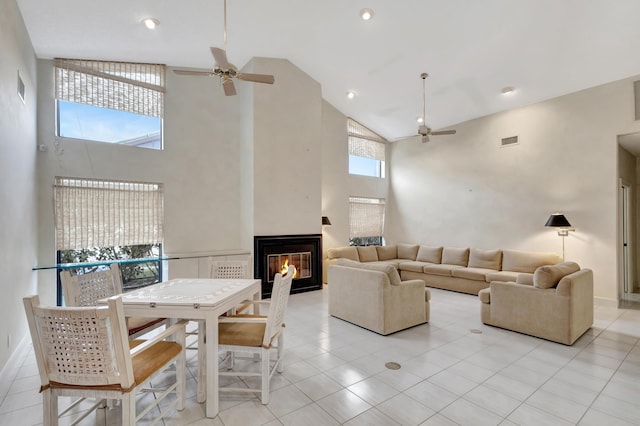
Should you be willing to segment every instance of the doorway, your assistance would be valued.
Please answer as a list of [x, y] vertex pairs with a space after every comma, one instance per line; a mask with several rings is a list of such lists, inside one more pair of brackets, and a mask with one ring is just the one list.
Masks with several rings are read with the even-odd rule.
[[618, 239], [619, 291], [621, 301], [634, 302], [640, 302], [640, 288], [638, 284], [638, 273], [640, 261], [637, 241], [639, 237], [637, 223], [637, 217], [640, 211], [638, 191], [640, 187], [640, 133], [618, 136], [618, 225], [619, 235]]

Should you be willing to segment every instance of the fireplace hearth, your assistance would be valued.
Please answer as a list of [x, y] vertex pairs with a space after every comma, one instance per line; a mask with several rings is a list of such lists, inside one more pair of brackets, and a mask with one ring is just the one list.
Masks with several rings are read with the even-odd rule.
[[298, 235], [254, 236], [254, 277], [262, 280], [262, 297], [267, 298], [271, 295], [275, 274], [279, 272], [284, 273], [289, 265], [295, 266], [297, 271], [292, 283], [291, 293], [296, 293], [322, 289], [322, 234], [302, 234]]

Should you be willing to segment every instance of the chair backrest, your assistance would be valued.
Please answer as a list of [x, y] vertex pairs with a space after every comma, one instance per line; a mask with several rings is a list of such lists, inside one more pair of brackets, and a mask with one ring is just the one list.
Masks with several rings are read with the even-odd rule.
[[87, 386], [118, 385], [127, 390], [134, 384], [132, 361], [129, 353], [128, 336], [122, 303], [120, 296], [109, 298], [107, 306], [93, 307], [53, 307], [41, 306], [38, 295], [23, 298], [23, 300], [42, 384], [43, 388], [51, 382], [67, 385]]
[[115, 295], [122, 294], [122, 282], [118, 264], [111, 264], [109, 270], [100, 271], [78, 275], [71, 275], [69, 271], [65, 270], [60, 273], [66, 306], [95, 306], [97, 300], [103, 299]]
[[271, 297], [271, 301], [267, 318], [267, 322], [263, 342], [263, 347], [269, 347], [276, 336], [280, 333], [283, 326], [284, 317], [292, 284], [293, 278], [296, 272], [295, 266], [290, 265], [285, 276], [279, 273], [275, 274]]
[[251, 267], [251, 258], [244, 260], [217, 260], [213, 257], [210, 263], [210, 277], [215, 278], [247, 279], [252, 278]]

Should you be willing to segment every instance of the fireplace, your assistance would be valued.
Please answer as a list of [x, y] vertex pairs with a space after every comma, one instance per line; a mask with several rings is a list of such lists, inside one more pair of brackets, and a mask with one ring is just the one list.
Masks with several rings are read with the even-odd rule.
[[289, 265], [295, 266], [297, 272], [293, 279], [291, 293], [296, 293], [322, 289], [322, 234], [306, 234], [302, 235], [254, 236], [254, 277], [262, 280], [262, 297], [265, 298], [271, 295], [275, 273], [284, 273]]

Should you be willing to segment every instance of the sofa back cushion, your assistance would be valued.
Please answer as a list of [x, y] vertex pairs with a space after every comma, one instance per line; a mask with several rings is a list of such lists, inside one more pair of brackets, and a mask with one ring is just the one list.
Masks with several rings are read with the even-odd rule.
[[402, 244], [397, 244], [397, 253], [399, 259], [405, 259], [415, 261], [416, 257], [419, 247], [419, 245], [404, 244], [400, 243]]
[[580, 266], [574, 262], [564, 262], [554, 265], [549, 265], [538, 267], [535, 271], [533, 277], [533, 283], [534, 287], [545, 289], [551, 288], [557, 285], [560, 280], [564, 277], [580, 270]]
[[490, 269], [499, 271], [501, 268], [502, 254], [502, 250], [485, 250], [481, 249], [471, 248], [469, 255], [468, 266], [477, 268]]
[[469, 256], [469, 248], [460, 248], [444, 247], [442, 253], [441, 264], [456, 265], [467, 267]]
[[349, 259], [355, 261], [359, 261], [358, 250], [357, 252], [357, 247], [353, 246], [349, 246], [345, 247], [332, 248], [328, 249], [327, 255], [329, 259], [335, 259], [342, 258]]
[[401, 285], [401, 280], [398, 272], [391, 264], [375, 263], [362, 263], [353, 261], [346, 259], [342, 258], [337, 260], [336, 265], [345, 266], [353, 268], [370, 270], [385, 273], [388, 277], [389, 281], [391, 285]]
[[443, 247], [420, 246], [417, 254], [416, 259], [418, 261], [432, 263], [436, 264], [440, 264], [441, 262]]
[[397, 258], [397, 245], [388, 245], [386, 246], [376, 246], [378, 261], [392, 260]]
[[366, 262], [379, 261], [377, 253], [376, 246], [357, 246], [357, 249], [360, 262]]
[[514, 250], [503, 250], [502, 265], [502, 270], [507, 271], [529, 273], [533, 273], [538, 267], [546, 265], [553, 265], [560, 262], [560, 258], [554, 253], [538, 252], [534, 252]]

